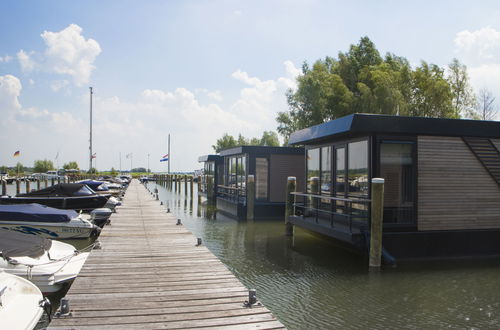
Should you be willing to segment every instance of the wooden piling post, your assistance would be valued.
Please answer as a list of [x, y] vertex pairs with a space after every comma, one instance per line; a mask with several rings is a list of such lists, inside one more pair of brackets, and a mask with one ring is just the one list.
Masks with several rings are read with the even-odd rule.
[[247, 204], [247, 220], [254, 220], [254, 211], [255, 191], [255, 176], [253, 175], [248, 175], [247, 178], [246, 196]]
[[39, 178], [37, 178], [36, 181], [37, 186], [37, 190], [40, 190], [41, 188], [41, 183]]
[[8, 195], [7, 194], [7, 181], [2, 179], [1, 181], [2, 189], [2, 196]]
[[16, 181], [16, 195], [20, 194], [20, 182], [19, 178], [16, 178], [15, 183]]
[[194, 194], [193, 196], [194, 190], [194, 177], [192, 176], [190, 176], [190, 193], [191, 199], [192, 201]]
[[188, 179], [187, 175], [184, 175], [184, 186], [185, 192], [184, 190], [184, 195], [187, 196], [188, 192]]
[[370, 270], [379, 270], [381, 266], [382, 237], [383, 229], [383, 220], [384, 198], [384, 178], [373, 178], [371, 186], [371, 218], [370, 241], [370, 247], [369, 266]]
[[52, 177], [51, 180], [51, 185], [54, 186], [55, 184], [55, 178]]
[[291, 176], [287, 178], [286, 195], [285, 218], [285, 236], [293, 236], [294, 227], [292, 223], [289, 221], [289, 217], [295, 214], [294, 209], [295, 199], [295, 195], [292, 194], [292, 192], [296, 192], [296, 177]]
[[44, 188], [47, 188], [48, 186], [48, 180], [46, 177], [44, 180], [44, 184], [45, 184]]
[[26, 188], [25, 192], [27, 193], [30, 192], [30, 182], [26, 177], [25, 182], [25, 190]]

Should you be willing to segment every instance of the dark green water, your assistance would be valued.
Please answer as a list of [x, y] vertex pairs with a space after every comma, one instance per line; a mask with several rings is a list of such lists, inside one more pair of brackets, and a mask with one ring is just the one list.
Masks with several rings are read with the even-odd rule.
[[197, 206], [197, 199], [184, 198], [184, 193], [173, 193], [150, 182], [149, 187], [152, 192], [158, 186], [160, 199], [183, 224], [197, 236], [202, 238], [203, 242], [247, 287], [257, 289], [257, 297], [290, 329], [330, 329], [334, 328], [353, 329], [493, 329], [500, 328], [500, 260], [468, 262], [461, 261], [408, 264], [386, 269], [379, 273], [368, 273], [366, 259], [337, 247], [331, 242], [312, 235], [297, 228], [293, 239], [284, 236], [284, 224], [280, 221], [241, 222], [222, 216], [202, 205]]

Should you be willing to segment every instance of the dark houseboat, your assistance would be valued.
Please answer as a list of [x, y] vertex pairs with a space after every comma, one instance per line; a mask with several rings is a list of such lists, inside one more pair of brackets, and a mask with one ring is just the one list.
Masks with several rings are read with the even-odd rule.
[[58, 184], [39, 190], [13, 196], [4, 196], [0, 197], [0, 204], [21, 204], [36, 203], [60, 209], [68, 209], [88, 211], [104, 207], [111, 195], [97, 194], [84, 184], [70, 183], [66, 184]]
[[219, 155], [206, 155], [198, 157], [198, 161], [204, 164], [203, 171], [203, 175], [201, 176], [201, 180], [198, 184], [200, 185], [199, 194], [210, 201], [215, 201], [216, 191], [217, 193], [217, 187], [223, 180], [224, 171], [223, 168], [223, 162], [224, 158]]
[[306, 149], [306, 177], [308, 184], [297, 189], [306, 192], [296, 196], [305, 202], [296, 209], [301, 209], [302, 215], [289, 217], [293, 224], [334, 238], [365, 252], [369, 237], [371, 178], [385, 178], [383, 246], [386, 252], [397, 258], [442, 257], [458, 257], [482, 255], [500, 255], [500, 122], [355, 114], [295, 132], [290, 137], [290, 145], [304, 145]]
[[[288, 176], [296, 176], [298, 184], [303, 183], [304, 163], [304, 148], [257, 146], [241, 146], [221, 151], [220, 155], [223, 159], [223, 165], [222, 180], [218, 182], [216, 196], [216, 206], [219, 211], [241, 219], [247, 219], [247, 183], [249, 174], [254, 176], [255, 185], [253, 214], [255, 219], [264, 219], [283, 218], [284, 213], [286, 181]], [[218, 176], [221, 171], [219, 166]]]

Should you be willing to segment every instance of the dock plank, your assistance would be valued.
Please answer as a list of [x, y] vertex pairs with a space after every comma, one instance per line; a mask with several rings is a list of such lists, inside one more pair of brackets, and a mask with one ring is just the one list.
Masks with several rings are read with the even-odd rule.
[[101, 249], [92, 251], [87, 261], [67, 294], [73, 314], [71, 317], [54, 319], [47, 329], [152, 329], [185, 329], [189, 328], [212, 329], [284, 329], [283, 324], [264, 306], [245, 307], [244, 302], [248, 296], [248, 289], [204, 246], [196, 246], [196, 237], [183, 226], [176, 226], [177, 220], [173, 214], [167, 213], [151, 195], [135, 179], [129, 186], [121, 208], [111, 217], [111, 226], [105, 226], [99, 238]]

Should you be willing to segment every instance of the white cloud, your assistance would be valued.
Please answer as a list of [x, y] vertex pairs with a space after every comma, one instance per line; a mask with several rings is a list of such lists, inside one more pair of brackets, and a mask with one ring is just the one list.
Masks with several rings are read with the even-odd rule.
[[50, 87], [52, 91], [56, 92], [65, 87], [69, 85], [69, 81], [65, 80], [58, 80], [51, 83]]
[[0, 56], [0, 63], [6, 63], [10, 62], [13, 58], [12, 56], [6, 55], [3, 57]]
[[28, 81], [30, 85], [34, 85], [35, 83], [36, 82], [32, 79], [28, 79], [30, 80]]
[[212, 99], [218, 102], [222, 102], [223, 100], [223, 98], [220, 91], [218, 90], [214, 92], [207, 92], [207, 96]]
[[47, 47], [44, 54], [48, 70], [60, 74], [65, 74], [70, 75], [73, 79], [74, 83], [78, 86], [88, 83], [92, 72], [95, 68], [93, 64], [97, 56], [101, 53], [101, 49], [97, 41], [90, 39], [85, 39], [82, 35], [82, 28], [75, 24], [70, 24], [68, 27], [58, 32], [54, 32], [44, 31], [41, 35]]
[[16, 77], [12, 75], [5, 75], [0, 77], [0, 108], [4, 115], [4, 112], [16, 110], [21, 108], [21, 106], [18, 99], [21, 93], [22, 87], [20, 80]]
[[462, 60], [470, 64], [478, 64], [485, 61], [494, 61], [500, 59], [500, 32], [490, 27], [485, 27], [475, 31], [471, 31], [465, 30], [458, 33], [455, 38], [456, 53], [459, 55]]
[[27, 72], [33, 71], [35, 68], [35, 63], [32, 59], [30, 55], [23, 50], [22, 49], [17, 53], [17, 57], [19, 62], [21, 66], [22, 71]]

